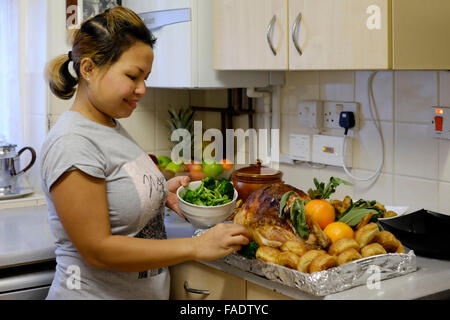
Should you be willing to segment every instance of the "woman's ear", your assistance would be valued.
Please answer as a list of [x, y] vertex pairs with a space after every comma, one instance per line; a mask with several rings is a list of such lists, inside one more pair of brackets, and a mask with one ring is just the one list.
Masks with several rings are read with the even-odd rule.
[[89, 81], [95, 68], [95, 65], [91, 58], [84, 58], [81, 60], [80, 67], [80, 71], [82, 78], [88, 81]]

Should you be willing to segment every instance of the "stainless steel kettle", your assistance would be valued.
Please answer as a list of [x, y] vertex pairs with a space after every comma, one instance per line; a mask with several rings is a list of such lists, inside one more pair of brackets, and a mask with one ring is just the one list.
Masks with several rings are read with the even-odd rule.
[[[13, 194], [17, 192], [16, 187], [17, 178], [22, 175], [32, 167], [36, 160], [36, 154], [35, 150], [31, 147], [25, 147], [16, 152], [17, 145], [1, 142], [0, 145], [0, 195], [6, 195]], [[20, 170], [20, 163], [19, 159], [22, 153], [28, 150], [31, 154], [31, 159], [28, 165], [22, 170]]]

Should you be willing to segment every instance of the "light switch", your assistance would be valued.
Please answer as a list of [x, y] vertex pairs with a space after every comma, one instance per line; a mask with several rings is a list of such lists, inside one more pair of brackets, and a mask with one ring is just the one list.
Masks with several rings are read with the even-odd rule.
[[442, 116], [436, 116], [434, 117], [435, 127], [435, 131], [442, 131], [443, 120]]
[[434, 106], [431, 109], [431, 125], [430, 127], [431, 135], [436, 138], [446, 139], [450, 139], [450, 107]]

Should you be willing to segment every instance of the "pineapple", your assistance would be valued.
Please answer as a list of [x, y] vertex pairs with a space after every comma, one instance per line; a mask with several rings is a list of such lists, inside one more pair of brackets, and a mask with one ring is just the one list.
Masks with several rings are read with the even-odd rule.
[[189, 106], [185, 108], [182, 108], [177, 111], [171, 108], [168, 112], [169, 114], [168, 123], [168, 127], [170, 131], [170, 134], [168, 138], [174, 146], [180, 142], [177, 141], [171, 141], [171, 136], [174, 131], [178, 129], [185, 129], [189, 131], [191, 136], [191, 157], [192, 159], [194, 150], [193, 146], [194, 136], [194, 117], [195, 113]]

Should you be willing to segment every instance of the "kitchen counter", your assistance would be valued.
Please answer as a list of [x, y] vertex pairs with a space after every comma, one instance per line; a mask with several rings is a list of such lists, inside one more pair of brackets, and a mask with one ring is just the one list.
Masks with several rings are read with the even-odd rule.
[[[370, 290], [365, 286], [361, 286], [323, 297], [312, 296], [297, 289], [286, 286], [251, 273], [245, 272], [220, 260], [206, 262], [202, 260], [198, 262], [215, 269], [223, 271], [263, 287], [267, 288], [296, 299], [344, 299], [348, 300], [357, 299], [425, 299], [429, 298], [438, 299], [450, 298], [450, 261], [433, 259], [417, 256], [418, 271], [403, 276], [381, 281], [379, 289]], [[55, 259], [54, 250], [54, 240], [47, 223], [47, 209], [45, 205], [40, 206], [0, 210], [0, 268], [39, 261]], [[165, 222], [168, 238], [174, 238], [191, 237], [195, 230], [191, 225], [181, 218], [174, 211], [166, 210]]]
[[44, 204], [40, 206], [30, 206], [4, 209], [0, 210], [0, 268], [30, 263], [55, 259], [55, 253], [54, 238], [49, 228], [47, 221], [47, 208]]
[[[420, 256], [416, 256], [418, 270], [412, 273], [398, 277], [381, 281], [379, 289], [369, 289], [365, 286], [359, 286], [351, 289], [321, 297], [311, 295], [295, 288], [289, 287], [248, 272], [243, 271], [220, 260], [212, 261], [196, 261], [212, 268], [231, 274], [258, 285], [275, 291], [292, 298], [303, 300], [317, 299], [332, 300], [358, 300], [362, 299], [367, 300], [384, 299], [388, 300], [433, 299], [450, 299], [450, 261], [426, 258]], [[166, 219], [166, 227], [169, 238], [174, 237], [184, 237], [191, 236], [195, 230], [191, 225], [179, 217], [172, 211]], [[172, 229], [172, 225], [176, 225], [176, 229]]]

